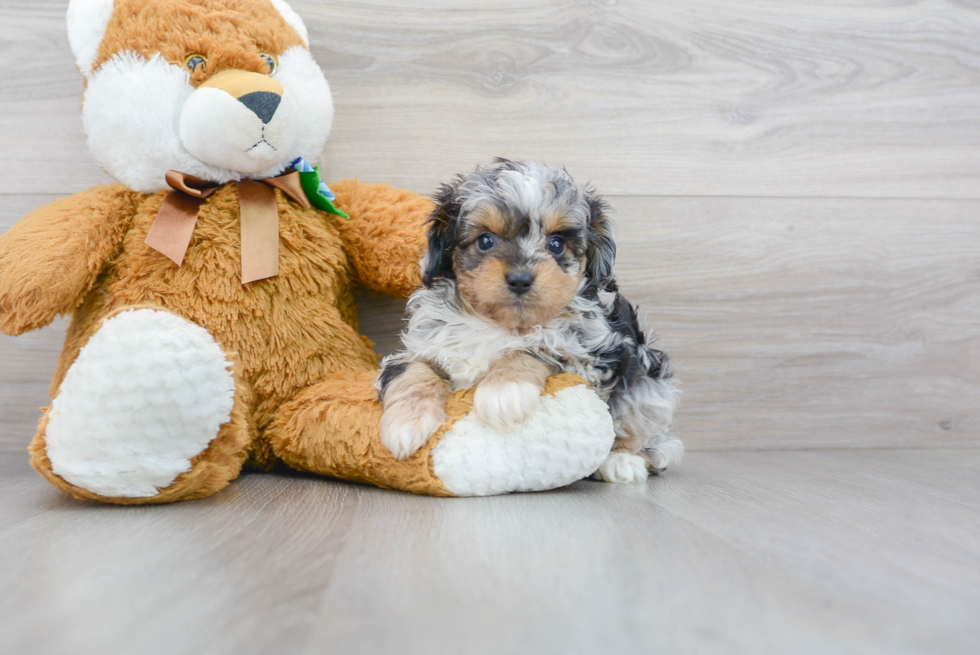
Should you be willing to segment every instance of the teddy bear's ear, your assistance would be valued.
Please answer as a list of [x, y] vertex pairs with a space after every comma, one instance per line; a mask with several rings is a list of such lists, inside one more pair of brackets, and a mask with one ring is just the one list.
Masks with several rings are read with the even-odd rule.
[[70, 0], [67, 12], [67, 23], [69, 44], [76, 61], [77, 68], [87, 77], [91, 74], [95, 60], [113, 10], [114, 0]]
[[307, 28], [298, 14], [289, 6], [285, 0], [271, 0], [273, 5], [289, 26], [293, 28], [298, 33], [305, 44], [309, 47], [309, 40]]

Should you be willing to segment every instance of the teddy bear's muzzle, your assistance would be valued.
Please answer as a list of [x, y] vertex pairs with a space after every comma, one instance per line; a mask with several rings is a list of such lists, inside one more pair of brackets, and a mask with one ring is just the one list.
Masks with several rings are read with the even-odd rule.
[[264, 91], [255, 91], [238, 98], [239, 102], [243, 104], [260, 118], [264, 124], [268, 124], [272, 120], [283, 96], [275, 93]]
[[269, 76], [241, 70], [226, 70], [215, 74], [191, 93], [180, 112], [179, 135], [182, 144], [189, 153], [203, 162], [244, 173], [259, 173], [288, 158], [297, 133], [291, 99], [279, 82]]

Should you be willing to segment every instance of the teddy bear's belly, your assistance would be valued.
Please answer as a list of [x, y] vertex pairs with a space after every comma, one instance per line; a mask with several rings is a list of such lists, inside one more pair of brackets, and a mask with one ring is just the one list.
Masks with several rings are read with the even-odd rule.
[[80, 348], [92, 335], [104, 317], [126, 307], [153, 307], [167, 310], [207, 329], [234, 364], [260, 436], [280, 406], [305, 388], [337, 373], [376, 368], [376, 356], [358, 332], [355, 304], [347, 260], [337, 233], [322, 217], [286, 206], [280, 217], [280, 271], [277, 277], [242, 285], [237, 213], [237, 203], [227, 203], [220, 193], [200, 215], [193, 238], [180, 267], [144, 244], [146, 232], [160, 204], [151, 195], [141, 208], [117, 258], [88, 295], [68, 338]]

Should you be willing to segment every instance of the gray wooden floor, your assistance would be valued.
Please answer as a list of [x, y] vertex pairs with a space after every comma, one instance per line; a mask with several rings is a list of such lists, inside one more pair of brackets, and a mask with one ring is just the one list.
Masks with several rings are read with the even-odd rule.
[[[310, 28], [312, 50], [335, 90], [336, 120], [323, 163], [328, 177], [390, 182], [427, 194], [451, 176], [500, 155], [562, 164], [609, 196], [619, 231], [621, 286], [645, 313], [674, 359], [685, 393], [677, 429], [691, 449], [977, 446], [980, 429], [980, 104], [980, 11], [976, 3], [923, 0], [914, 3], [702, 0], [685, 1], [431, 0], [293, 1]], [[35, 206], [107, 180], [87, 150], [78, 111], [81, 82], [69, 54], [64, 21], [65, 0], [0, 0], [0, 149], [0, 232]], [[62, 323], [16, 341], [0, 336], [0, 450], [21, 451], [33, 430], [65, 328]], [[402, 305], [368, 297], [364, 304], [364, 329], [385, 352], [394, 346]]]
[[692, 453], [683, 467], [638, 487], [581, 482], [558, 492], [479, 499], [422, 498], [321, 479], [251, 473], [211, 500], [169, 506], [131, 509], [78, 503], [47, 487], [19, 457], [0, 456], [0, 652], [5, 654], [308, 653], [747, 653], [975, 654], [980, 644], [980, 450], [921, 450]]
[[[980, 5], [969, 1], [566, 0], [292, 0], [309, 27], [313, 50], [335, 92], [336, 121], [323, 164], [329, 178], [358, 177], [430, 193], [446, 178], [496, 156], [544, 160], [594, 182], [616, 210], [621, 285], [672, 354], [685, 391], [677, 431], [692, 451], [683, 466], [638, 488], [582, 482], [559, 492], [484, 499], [430, 500], [322, 479], [253, 474], [208, 501], [156, 508], [125, 509], [77, 503], [53, 491], [28, 468], [26, 452], [63, 337], [65, 320], [19, 339], [0, 338], [0, 653], [401, 653], [978, 653], [980, 638]], [[0, 233], [39, 204], [107, 181], [86, 148], [78, 113], [81, 85], [65, 37], [65, 0], [0, 0]], [[366, 295], [362, 327], [384, 353], [395, 347], [402, 305]]]
[[[676, 429], [691, 449], [978, 446], [980, 436], [980, 201], [936, 200], [647, 198], [634, 196], [614, 198], [620, 247], [618, 266], [623, 291], [641, 308], [672, 358], [684, 392]], [[0, 336], [0, 450], [22, 450], [33, 433], [63, 339], [64, 320], [54, 326], [14, 339]], [[366, 296], [361, 327], [385, 353], [397, 348], [403, 302]], [[36, 198], [10, 197], [0, 207], [0, 230], [21, 215]]]

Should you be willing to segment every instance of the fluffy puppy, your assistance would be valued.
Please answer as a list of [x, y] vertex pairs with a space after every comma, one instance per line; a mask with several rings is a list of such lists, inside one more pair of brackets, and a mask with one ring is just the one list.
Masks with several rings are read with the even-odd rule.
[[385, 358], [377, 384], [384, 411], [381, 428], [383, 444], [398, 458], [408, 457], [425, 443], [446, 419], [445, 402], [453, 390], [476, 386], [474, 410], [479, 418], [499, 428], [514, 428], [537, 406], [547, 376], [563, 371], [578, 373], [609, 405], [617, 434], [612, 451], [594, 476], [612, 482], [637, 482], [679, 460], [684, 446], [669, 434], [677, 396], [665, 353], [651, 347], [629, 302], [618, 293], [613, 271], [616, 246], [605, 202], [589, 187], [581, 187], [564, 171], [534, 163], [498, 160], [440, 188], [428, 231], [428, 249], [422, 261], [423, 286], [408, 301], [408, 325], [402, 336], [405, 350]]

